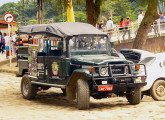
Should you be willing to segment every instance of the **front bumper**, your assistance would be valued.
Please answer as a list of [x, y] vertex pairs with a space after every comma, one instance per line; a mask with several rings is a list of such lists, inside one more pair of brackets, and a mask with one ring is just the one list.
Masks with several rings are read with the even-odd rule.
[[[100, 85], [100, 87], [104, 87], [104, 85], [106, 89], [106, 86], [113, 86], [113, 89], [108, 91], [116, 92], [125, 91], [126, 91], [130, 89], [131, 88], [139, 87], [138, 88], [145, 86], [147, 83], [146, 84], [145, 80], [137, 83], [136, 79], [140, 77], [145, 77], [146, 79], [146, 73], [145, 64], [144, 66], [144, 70], [145, 74], [143, 75], [134, 75], [132, 70], [131, 72], [131, 70], [130, 65], [126, 64], [128, 65], [126, 65], [125, 64], [121, 66], [129, 66], [130, 72], [125, 74], [126, 73], [122, 74], [114, 74], [110, 71], [112, 71], [112, 66], [120, 66], [118, 65], [109, 65], [109, 68], [108, 68], [110, 72], [109, 71], [109, 76], [105, 77], [101, 76], [96, 76], [94, 72], [92, 70], [92, 74], [93, 88], [96, 89], [98, 91]], [[93, 66], [94, 68], [99, 66]], [[102, 84], [105, 83], [107, 84]], [[104, 81], [106, 82], [103, 82]]]
[[143, 83], [136, 83], [122, 84], [118, 85], [116, 84], [102, 85], [98, 85], [94, 86], [94, 87], [98, 92], [99, 86], [113, 86], [113, 89], [109, 91], [112, 92], [120, 92], [127, 91], [131, 88], [139, 88], [144, 86], [148, 83], [145, 82], [141, 82]]

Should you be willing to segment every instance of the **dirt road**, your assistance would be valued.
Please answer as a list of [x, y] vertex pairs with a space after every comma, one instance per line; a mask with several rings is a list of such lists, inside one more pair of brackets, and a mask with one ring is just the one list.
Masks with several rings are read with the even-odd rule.
[[0, 73], [0, 120], [56, 120], [97, 120], [95, 119], [102, 120], [119, 120], [117, 119], [124, 120], [156, 120], [165, 119], [165, 102], [163, 101], [155, 101], [150, 97], [144, 96], [143, 100], [142, 101], [139, 105], [131, 105], [127, 102], [126, 98], [119, 97], [96, 100], [92, 98], [90, 99], [91, 101], [91, 108], [88, 110], [79, 110], [75, 107], [77, 102], [73, 101], [69, 101], [65, 99], [65, 96], [63, 96], [61, 90], [56, 88], [52, 88], [46, 91], [40, 91], [36, 97], [36, 99], [29, 101], [22, 98], [20, 90], [20, 84], [21, 78], [16, 78], [14, 74]]

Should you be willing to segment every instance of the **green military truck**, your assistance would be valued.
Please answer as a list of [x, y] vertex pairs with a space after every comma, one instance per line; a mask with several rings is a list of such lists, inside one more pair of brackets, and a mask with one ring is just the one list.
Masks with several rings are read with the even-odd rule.
[[19, 71], [18, 75], [22, 76], [21, 87], [22, 97], [28, 100], [34, 98], [37, 93], [40, 89], [48, 89], [51, 87], [56, 87], [61, 88], [66, 95], [69, 100], [77, 99], [77, 107], [80, 109], [88, 109], [90, 105], [90, 96], [96, 99], [111, 97], [112, 94], [116, 94], [118, 96], [123, 96], [125, 95], [129, 103], [134, 105], [140, 103], [141, 99], [141, 93], [140, 88], [146, 84], [145, 80], [146, 76], [146, 72], [144, 64], [134, 64], [130, 61], [126, 60], [117, 53], [112, 50], [110, 43], [109, 38], [107, 34], [103, 32], [98, 30], [89, 24], [76, 22], [74, 23], [66, 23], [65, 22], [61, 23], [46, 24], [23, 26], [18, 29], [19, 37], [28, 36], [29, 42], [34, 39], [37, 39], [37, 44], [30, 44], [27, 46], [18, 46], [19, 50], [17, 55], [21, 56], [19, 60]]

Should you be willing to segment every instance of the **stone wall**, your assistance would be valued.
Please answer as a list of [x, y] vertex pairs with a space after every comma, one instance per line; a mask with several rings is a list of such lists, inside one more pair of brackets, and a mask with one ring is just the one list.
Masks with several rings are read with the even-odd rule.
[[[143, 50], [145, 50], [155, 53], [165, 52], [165, 36], [160, 36], [162, 37], [148, 38], [144, 47], [143, 46]], [[120, 49], [131, 49], [133, 45], [133, 38], [132, 40], [122, 41], [122, 43], [114, 43], [114, 48], [118, 51], [120, 51]]]

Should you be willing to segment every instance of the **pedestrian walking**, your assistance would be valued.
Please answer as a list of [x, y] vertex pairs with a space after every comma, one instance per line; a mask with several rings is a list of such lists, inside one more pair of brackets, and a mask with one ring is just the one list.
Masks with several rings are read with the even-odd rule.
[[163, 13], [160, 13], [160, 21], [163, 22], [164, 21], [164, 17]]
[[13, 51], [15, 55], [16, 53], [16, 48], [15, 44], [17, 35], [17, 31], [14, 31], [12, 37], [13, 47]]
[[164, 30], [165, 26], [165, 23], [164, 25], [165, 21], [165, 18], [163, 13], [160, 13], [160, 30]]
[[18, 36], [14, 39], [16, 39], [15, 43], [16, 53], [17, 63], [16, 67], [18, 67], [18, 58], [19, 60], [18, 51], [19, 42], [20, 38]]
[[155, 34], [156, 38], [159, 34], [158, 29], [158, 23], [157, 25], [158, 20], [158, 19], [153, 22], [153, 27]]
[[108, 34], [110, 39], [110, 41], [113, 33], [114, 27], [113, 22], [111, 17], [110, 17], [107, 22], [106, 25], [107, 31], [108, 29]]
[[136, 29], [135, 34], [137, 34], [138, 29], [144, 17], [143, 14], [142, 10], [138, 16], [138, 28]]
[[104, 22], [101, 18], [99, 25], [99, 30], [103, 31], [104, 29], [103, 28]]
[[123, 16], [120, 21], [119, 26], [120, 27], [119, 30], [122, 31], [123, 31], [124, 27], [124, 21]]
[[[123, 31], [124, 29], [124, 21], [123, 17], [122, 17], [119, 23], [119, 41], [120, 39], [120, 35]], [[120, 42], [121, 42], [121, 41], [120, 40]]]
[[3, 34], [2, 33], [2, 37], [1, 41], [2, 43], [1, 48], [2, 52], [1, 50], [2, 54], [3, 54], [5, 50], [5, 42]]
[[3, 41], [2, 32], [0, 32], [0, 54], [2, 52], [3, 48]]
[[125, 22], [125, 28], [123, 36], [123, 41], [125, 38], [125, 36], [128, 31], [128, 39], [132, 38], [131, 37], [130, 32], [130, 18], [128, 16], [127, 19]]
[[96, 27], [99, 31], [99, 23], [98, 24], [97, 22]]
[[139, 27], [144, 17], [143, 14], [142, 10], [138, 16], [138, 27]]
[[9, 39], [10, 41], [9, 35], [8, 37], [6, 33], [3, 34], [5, 43], [6, 56], [6, 59], [8, 59], [9, 53]]

